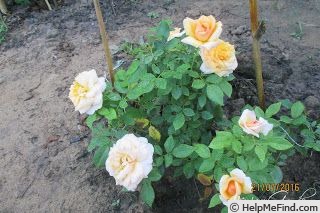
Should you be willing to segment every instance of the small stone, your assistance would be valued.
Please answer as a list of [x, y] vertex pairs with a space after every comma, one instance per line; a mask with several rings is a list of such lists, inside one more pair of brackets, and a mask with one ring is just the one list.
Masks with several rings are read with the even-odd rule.
[[243, 25], [236, 28], [236, 29], [231, 32], [231, 34], [237, 35], [241, 35], [245, 33], [247, 30], [245, 25]]
[[5, 82], [5, 78], [4, 77], [0, 77], [0, 84], [1, 84]]
[[318, 98], [314, 96], [309, 96], [305, 99], [305, 103], [308, 109], [309, 108], [315, 108], [319, 106], [320, 106], [320, 102]]
[[73, 136], [72, 138], [71, 136], [70, 142], [71, 144], [76, 143], [82, 140], [82, 137], [78, 136]]
[[59, 135], [52, 135], [47, 138], [47, 143], [51, 143], [52, 142], [57, 141], [61, 138], [60, 137]]

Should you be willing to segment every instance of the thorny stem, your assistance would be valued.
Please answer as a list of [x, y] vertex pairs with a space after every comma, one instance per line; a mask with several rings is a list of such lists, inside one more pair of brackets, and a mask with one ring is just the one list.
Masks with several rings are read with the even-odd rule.
[[301, 147], [305, 147], [301, 145], [295, 141], [283, 127], [279, 126], [284, 132], [292, 142], [294, 142], [297, 146]]
[[105, 26], [99, 2], [99, 0], [93, 0], [94, 5], [98, 22], [102, 41], [106, 59], [108, 68], [109, 74], [112, 84], [113, 86], [114, 84], [114, 80], [113, 65], [112, 58], [109, 45], [109, 41]]
[[255, 70], [257, 87], [259, 104], [262, 109], [265, 109], [265, 105], [264, 88], [263, 83], [262, 68], [261, 57], [260, 48], [259, 37], [255, 36], [258, 30], [259, 30], [258, 17], [258, 0], [249, 0], [250, 4], [250, 10], [251, 26], [251, 30], [253, 41], [253, 57], [255, 65]]

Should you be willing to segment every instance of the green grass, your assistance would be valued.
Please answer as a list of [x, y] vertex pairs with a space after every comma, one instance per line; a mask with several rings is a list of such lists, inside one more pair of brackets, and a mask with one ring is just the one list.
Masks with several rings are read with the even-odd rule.
[[30, 4], [30, 1], [28, 0], [15, 0], [15, 3], [19, 5], [25, 5], [23, 6], [28, 5]]
[[5, 40], [6, 34], [8, 29], [7, 26], [4, 21], [2, 17], [0, 15], [0, 44]]

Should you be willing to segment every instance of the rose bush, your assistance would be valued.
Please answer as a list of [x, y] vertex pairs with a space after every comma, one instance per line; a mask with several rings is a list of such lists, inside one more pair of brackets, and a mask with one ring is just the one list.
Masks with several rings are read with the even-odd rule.
[[[170, 21], [163, 21], [149, 34], [147, 42], [128, 50], [135, 58], [127, 69], [120, 68], [116, 71], [114, 86], [107, 81], [105, 87], [93, 71], [85, 78], [78, 76], [70, 91], [70, 98], [80, 112], [91, 114], [85, 121], [92, 132], [92, 138], [87, 151], [94, 151], [93, 161], [96, 166], [101, 167], [105, 166], [109, 174], [115, 178], [116, 184], [124, 186], [128, 191], [139, 190], [141, 198], [147, 205], [152, 206], [155, 196], [152, 183], [161, 179], [169, 167], [173, 168], [173, 177], [184, 176], [188, 178], [196, 177], [205, 187], [204, 199], [211, 196], [209, 207], [211, 208], [221, 203], [228, 204], [228, 200], [241, 199], [259, 199], [251, 194], [250, 183], [279, 183], [282, 179], [281, 167], [285, 164], [285, 159], [297, 150], [305, 153], [310, 149], [320, 151], [320, 125], [316, 122], [312, 122], [303, 114], [304, 108], [301, 102], [293, 103], [284, 101], [270, 105], [265, 111], [257, 107], [246, 106], [241, 116], [234, 117], [229, 120], [223, 111], [223, 106], [232, 93], [232, 86], [230, 82], [235, 78], [232, 74], [237, 66], [234, 46], [220, 39], [222, 22], [216, 22], [212, 16], [202, 16], [196, 20], [186, 18], [183, 23], [186, 36], [178, 29], [171, 30]], [[307, 139], [303, 145], [297, 142], [301, 137]], [[281, 105], [284, 107], [279, 116]], [[101, 107], [100, 97], [103, 101]], [[289, 112], [290, 116], [283, 114]]]

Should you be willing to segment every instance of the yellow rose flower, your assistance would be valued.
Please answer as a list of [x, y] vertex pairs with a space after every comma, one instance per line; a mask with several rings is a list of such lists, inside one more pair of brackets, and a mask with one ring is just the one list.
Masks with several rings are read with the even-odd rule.
[[181, 28], [174, 28], [174, 30], [169, 32], [169, 35], [167, 41], [169, 41], [173, 39], [174, 38], [181, 37], [185, 32], [186, 31], [180, 32], [181, 30]]
[[106, 165], [106, 169], [110, 175], [114, 177], [117, 185], [121, 185], [125, 187], [128, 191], [135, 191], [140, 182], [145, 178], [147, 178], [152, 169], [153, 157], [154, 149], [152, 144], [148, 143], [147, 138], [141, 137], [137, 137], [133, 134], [127, 134], [117, 141], [110, 150], [105, 165]]
[[201, 71], [205, 74], [209, 74], [214, 73], [221, 77], [226, 76], [230, 74], [235, 70], [238, 65], [237, 60], [235, 54], [235, 50], [234, 46], [222, 40], [215, 40], [217, 41], [210, 42], [200, 47], [200, 55], [202, 59], [203, 62], [200, 68]]
[[259, 133], [261, 133], [264, 135], [266, 135], [272, 130], [273, 126], [273, 125], [268, 122], [268, 121], [261, 117], [257, 120], [255, 112], [247, 109], [245, 110], [244, 110], [238, 122], [240, 127], [248, 134], [255, 135], [253, 136], [259, 137]]
[[228, 205], [228, 201], [231, 200], [239, 200], [242, 193], [247, 194], [253, 193], [252, 192], [252, 182], [250, 177], [247, 177], [243, 171], [239, 169], [235, 169], [230, 172], [230, 176], [228, 175], [223, 175], [221, 178], [219, 183], [220, 199], [223, 203], [223, 204]]
[[187, 37], [183, 39], [182, 38], [182, 42], [193, 46], [198, 47], [208, 42], [218, 39], [222, 32], [222, 23], [219, 21], [218, 23], [212, 15], [210, 16], [201, 16], [199, 19], [195, 20], [189, 18], [185, 18], [183, 22], [184, 27]]
[[69, 97], [74, 105], [75, 106], [75, 110], [80, 112], [81, 114], [85, 113], [91, 115], [97, 110], [101, 108], [103, 100], [102, 93], [105, 89], [106, 85], [105, 78], [102, 77], [98, 78], [95, 70], [89, 70], [91, 71], [86, 71], [79, 74], [75, 79], [73, 83], [70, 88]]

